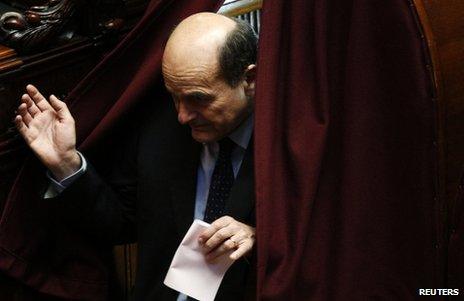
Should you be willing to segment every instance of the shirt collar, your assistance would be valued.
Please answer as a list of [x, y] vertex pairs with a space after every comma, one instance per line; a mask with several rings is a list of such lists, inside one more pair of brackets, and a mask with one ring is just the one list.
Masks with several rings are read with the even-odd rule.
[[[251, 114], [228, 136], [232, 141], [245, 150], [247, 149], [250, 141], [253, 130], [253, 114]], [[217, 141], [212, 143], [203, 143], [203, 146], [211, 152], [217, 152], [219, 147]]]
[[236, 128], [228, 137], [234, 142], [241, 147], [246, 150], [249, 144], [253, 129], [253, 114], [249, 114], [251, 115], [247, 117], [247, 119], [242, 122], [239, 127]]

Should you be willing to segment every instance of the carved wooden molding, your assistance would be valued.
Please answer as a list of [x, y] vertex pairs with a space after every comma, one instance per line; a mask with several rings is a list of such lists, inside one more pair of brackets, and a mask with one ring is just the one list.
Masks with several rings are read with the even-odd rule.
[[42, 6], [32, 6], [23, 13], [10, 11], [3, 13], [0, 17], [0, 33], [2, 38], [0, 41], [3, 44], [22, 51], [28, 51], [37, 47], [45, 44], [58, 35], [63, 28], [71, 19], [80, 1], [66, 0], [49, 0], [47, 4]]

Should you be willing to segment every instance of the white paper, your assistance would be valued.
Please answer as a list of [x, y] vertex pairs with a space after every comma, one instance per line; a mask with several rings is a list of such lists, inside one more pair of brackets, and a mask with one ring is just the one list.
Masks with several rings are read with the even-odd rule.
[[210, 225], [200, 220], [195, 220], [188, 231], [178, 248], [171, 263], [170, 267], [164, 281], [165, 285], [184, 294], [201, 301], [213, 301], [218, 290], [224, 275], [233, 262], [229, 257], [230, 252], [223, 255], [216, 260], [214, 264], [206, 262], [203, 248], [198, 242], [199, 235]]

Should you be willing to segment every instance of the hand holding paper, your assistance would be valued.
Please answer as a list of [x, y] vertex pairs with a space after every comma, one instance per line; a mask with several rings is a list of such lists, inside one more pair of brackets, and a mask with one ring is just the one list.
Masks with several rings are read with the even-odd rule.
[[[164, 284], [171, 288], [194, 298], [204, 301], [214, 300], [214, 299], [225, 273], [235, 260], [230, 257], [235, 253], [234, 257], [238, 258], [251, 249], [254, 243], [254, 228], [248, 229], [242, 226], [238, 225], [236, 221], [228, 217], [224, 217], [213, 222], [214, 226], [199, 220], [195, 220], [184, 238], [175, 254], [168, 272], [164, 281]], [[231, 237], [238, 240], [239, 244], [232, 246], [226, 243]], [[210, 257], [210, 260], [206, 260], [205, 254]], [[235, 233], [229, 237], [228, 233]]]
[[[212, 262], [221, 255], [228, 253], [231, 260], [236, 260], [251, 251], [255, 242], [255, 228], [252, 227], [237, 221], [231, 217], [227, 216], [224, 216], [214, 221], [200, 236], [199, 239], [200, 244], [204, 245], [206, 252], [206, 259], [211, 262]], [[233, 249], [234, 252], [230, 253]]]

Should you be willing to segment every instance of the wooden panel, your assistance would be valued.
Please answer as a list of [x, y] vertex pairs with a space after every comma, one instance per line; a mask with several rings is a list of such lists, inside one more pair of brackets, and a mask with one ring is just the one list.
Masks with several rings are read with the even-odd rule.
[[418, 9], [419, 16], [424, 27], [432, 58], [435, 75], [440, 118], [440, 130], [439, 134], [441, 147], [442, 173], [441, 178], [448, 204], [452, 200], [456, 192], [460, 174], [464, 164], [464, 45], [464, 1], [458, 0], [418, 0], [414, 3]]
[[130, 300], [130, 296], [133, 290], [135, 283], [136, 268], [137, 256], [137, 244], [129, 244], [127, 245], [117, 246], [114, 248], [116, 275], [120, 284], [121, 284], [122, 292], [124, 300]]
[[18, 58], [16, 53], [13, 49], [0, 45], [0, 72], [3, 72], [8, 70], [17, 68], [23, 64], [22, 60]]
[[12, 56], [16, 56], [16, 52], [12, 49], [2, 45], [0, 45], [0, 59], [4, 59], [9, 58]]

